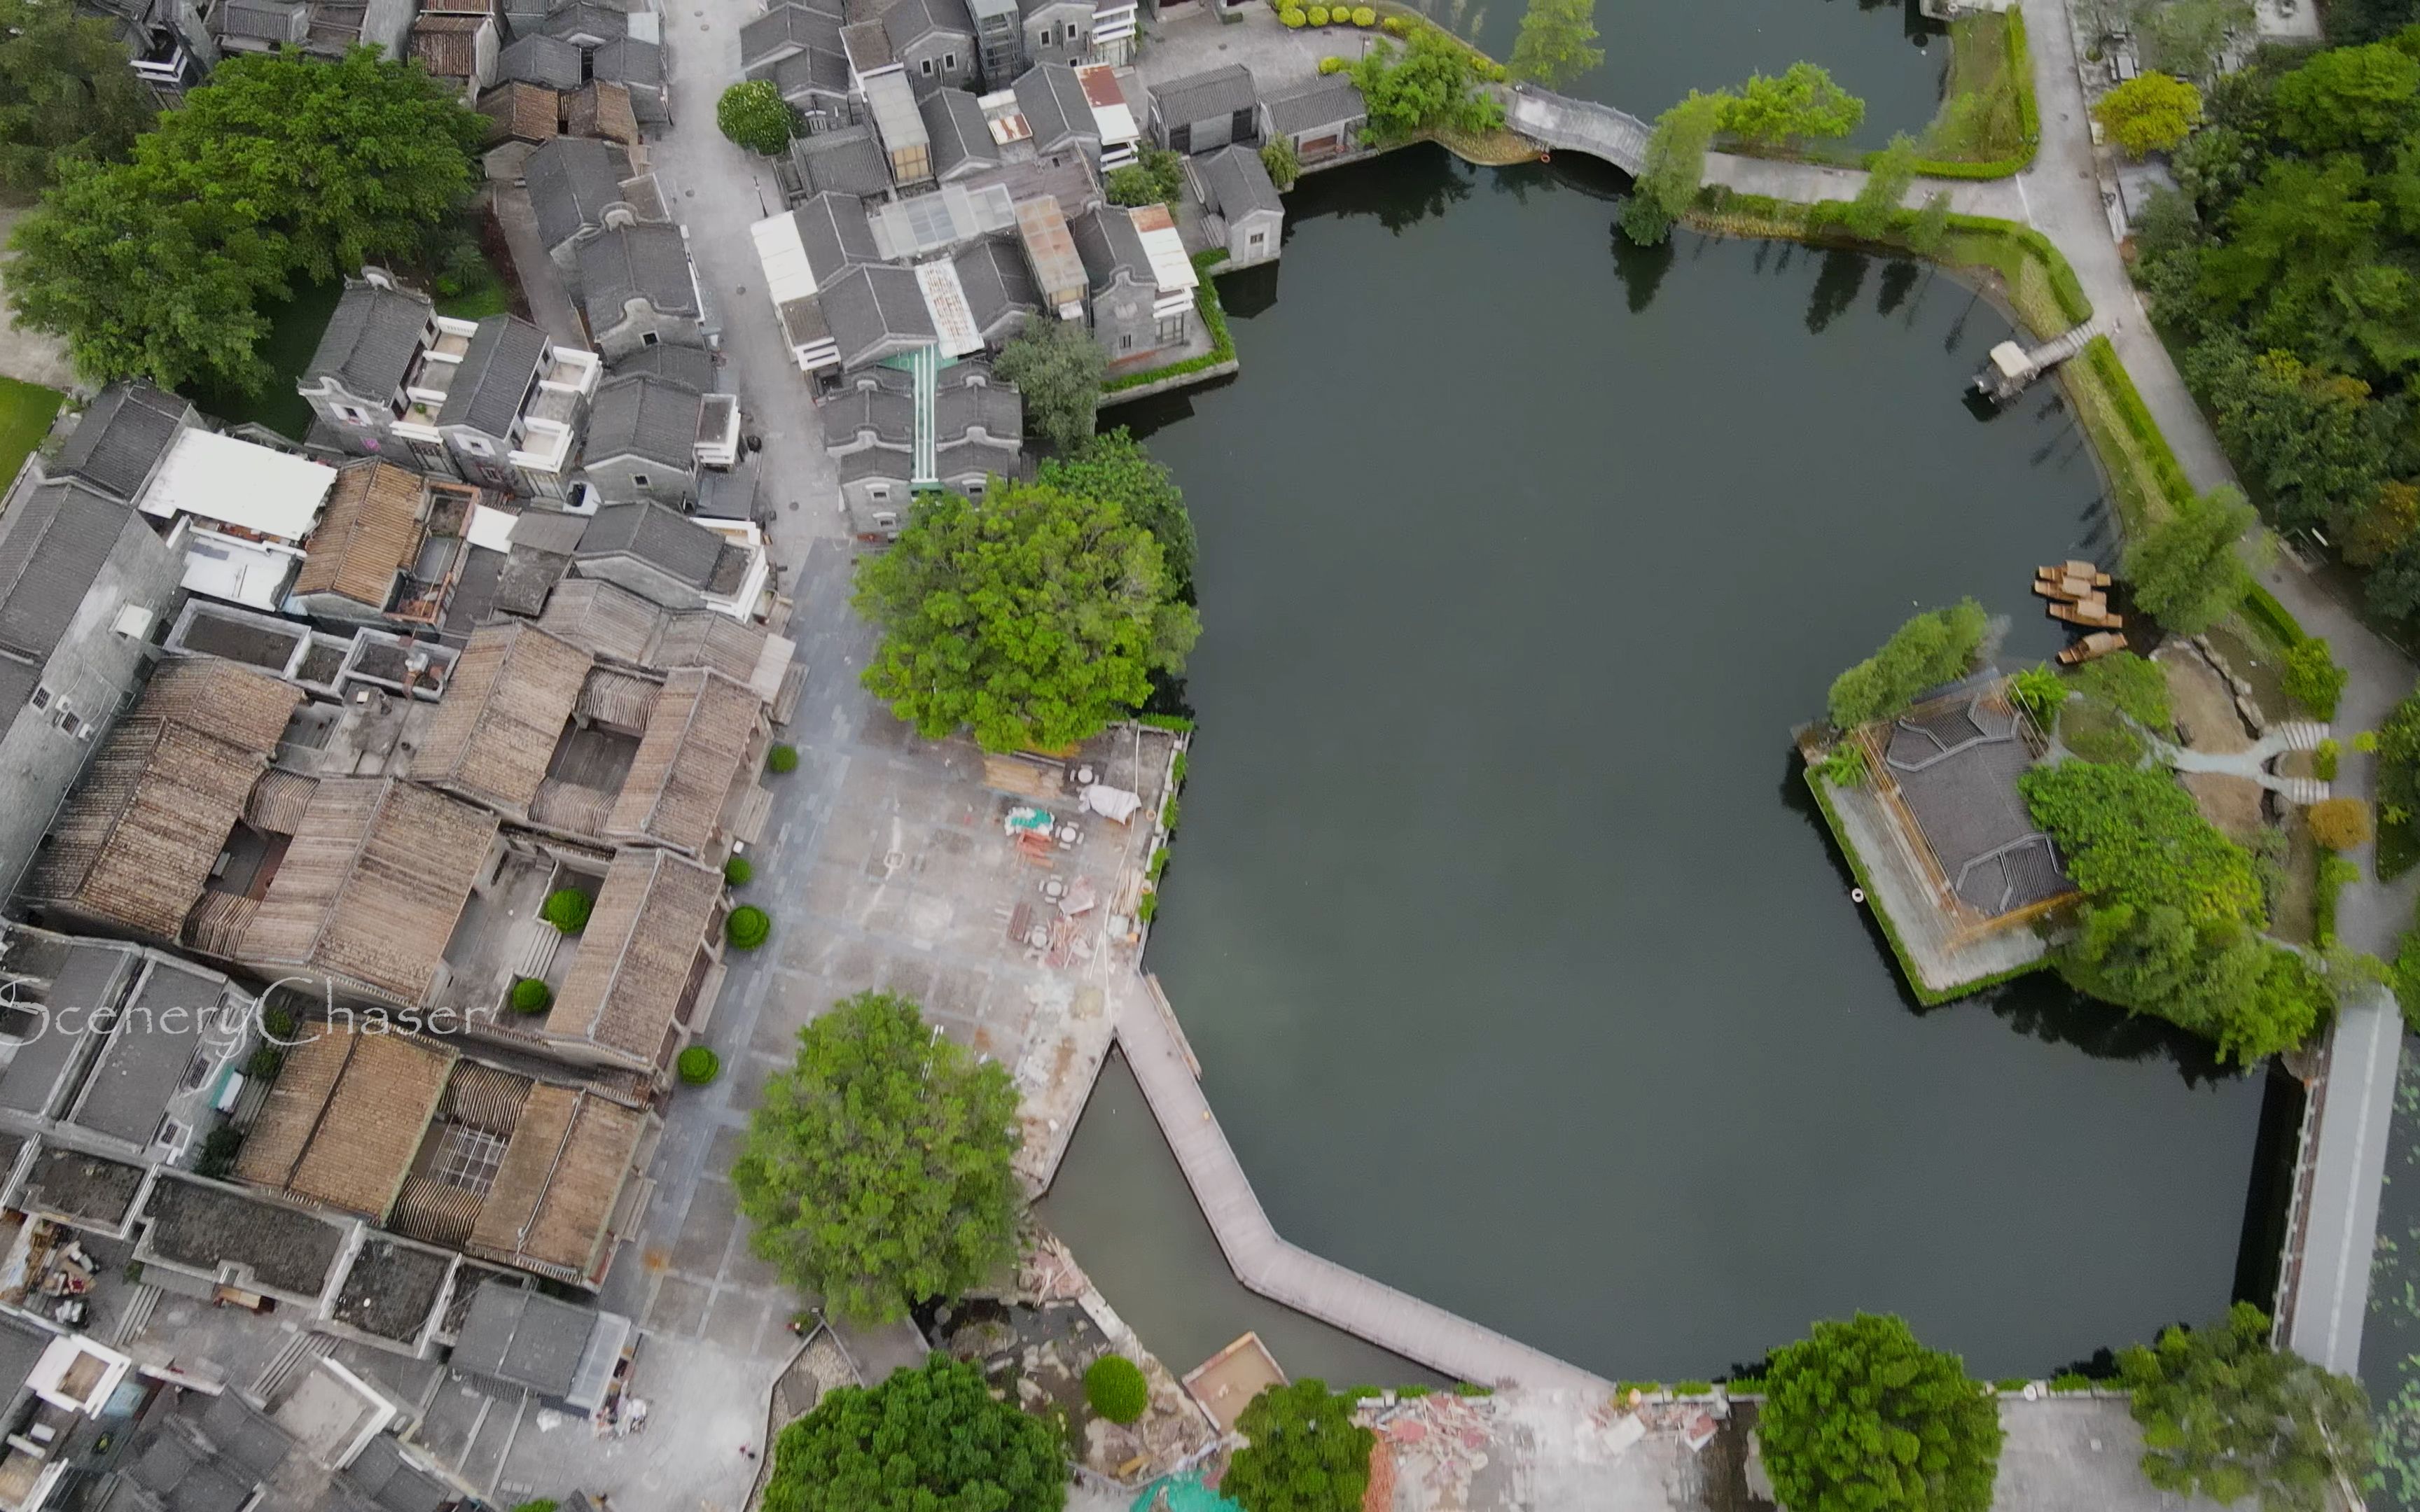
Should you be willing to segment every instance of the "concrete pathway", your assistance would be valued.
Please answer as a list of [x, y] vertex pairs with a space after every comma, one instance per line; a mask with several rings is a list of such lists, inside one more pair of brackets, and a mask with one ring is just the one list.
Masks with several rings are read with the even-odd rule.
[[2270, 761], [2288, 752], [2311, 750], [2329, 736], [2329, 726], [2304, 721], [2287, 721], [2271, 727], [2257, 742], [2241, 751], [2222, 752], [2200, 750], [2155, 740], [2157, 760], [2178, 771], [2220, 774], [2246, 779], [2298, 804], [2309, 805], [2331, 796], [2331, 783], [2317, 779], [2283, 777], [2269, 769]]

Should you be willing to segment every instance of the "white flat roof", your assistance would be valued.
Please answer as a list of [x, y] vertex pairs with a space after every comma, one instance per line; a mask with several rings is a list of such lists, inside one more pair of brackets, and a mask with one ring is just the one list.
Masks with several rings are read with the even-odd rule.
[[191, 427], [180, 432], [140, 506], [145, 514], [165, 518], [186, 514], [282, 540], [299, 541], [309, 534], [336, 476], [334, 468], [243, 440]]
[[467, 530], [467, 536], [472, 546], [502, 552], [510, 551], [512, 530], [519, 517], [511, 513], [484, 504], [474, 504]]
[[[1155, 284], [1163, 295], [1194, 288], [1199, 285], [1196, 270], [1185, 250], [1180, 233], [1171, 226], [1150, 227], [1138, 224], [1138, 233], [1151, 264]], [[1164, 209], [1157, 218], [1166, 221]]]
[[985, 342], [975, 324], [962, 285], [951, 261], [939, 260], [916, 266], [914, 271], [943, 351], [953, 357], [962, 357], [984, 348]]
[[186, 590], [274, 613], [281, 609], [284, 590], [303, 556], [299, 549], [249, 541], [197, 528], [187, 532], [185, 567], [181, 581]]
[[785, 212], [753, 223], [751, 232], [768, 285], [768, 290], [776, 310], [793, 300], [811, 297], [819, 292], [816, 279], [799, 236], [794, 212]]

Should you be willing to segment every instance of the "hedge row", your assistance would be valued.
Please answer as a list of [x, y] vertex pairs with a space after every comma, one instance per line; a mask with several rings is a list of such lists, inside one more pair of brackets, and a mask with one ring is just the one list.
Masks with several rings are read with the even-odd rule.
[[1942, 160], [1920, 160], [1916, 170], [1924, 177], [1974, 180], [1993, 179], [2011, 177], [2030, 166], [2037, 155], [2040, 138], [2039, 114], [2024, 18], [2020, 11], [2007, 11], [2004, 31], [2009, 55], [2008, 66], [2017, 82], [2021, 133], [2025, 145], [2019, 155], [1982, 163]]
[[2242, 607], [2249, 618], [2278, 640], [2286, 649], [2291, 649], [2308, 638], [2296, 619], [2266, 587], [2255, 581], [2251, 586]]
[[1211, 270], [1229, 257], [1224, 249], [1214, 248], [1195, 255], [1193, 262], [1198, 274], [1197, 309], [1214, 343], [1210, 353], [1164, 367], [1150, 369], [1104, 381], [1103, 393], [1114, 393], [1210, 370], [1235, 360], [1233, 346]]

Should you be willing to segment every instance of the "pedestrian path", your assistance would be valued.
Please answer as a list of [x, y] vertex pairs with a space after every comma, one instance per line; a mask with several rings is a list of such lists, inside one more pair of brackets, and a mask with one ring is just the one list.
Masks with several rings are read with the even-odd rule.
[[2234, 776], [2249, 779], [2296, 804], [2308, 805], [2330, 797], [2333, 784], [2318, 779], [2282, 776], [2269, 769], [2269, 761], [2287, 752], [2314, 750], [2330, 734], [2327, 725], [2305, 721], [2289, 721], [2272, 726], [2247, 749], [2224, 753], [2193, 749], [2160, 741], [2158, 759], [2177, 771]]

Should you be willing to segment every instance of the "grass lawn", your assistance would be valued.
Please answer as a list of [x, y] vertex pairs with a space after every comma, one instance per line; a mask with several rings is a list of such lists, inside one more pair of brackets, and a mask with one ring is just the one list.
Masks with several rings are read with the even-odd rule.
[[492, 316], [509, 313], [511, 305], [510, 290], [492, 267], [482, 263], [480, 282], [453, 296], [438, 296], [435, 300], [436, 312], [442, 316], [474, 321]]
[[0, 480], [12, 478], [28, 455], [42, 441], [66, 396], [58, 391], [8, 378], [0, 378]]
[[295, 383], [315, 351], [344, 288], [341, 280], [317, 285], [298, 285], [291, 299], [264, 308], [272, 325], [260, 351], [273, 374], [260, 393], [255, 394], [194, 385], [191, 396], [201, 410], [231, 424], [256, 421], [298, 441], [306, 434], [312, 418], [310, 409], [295, 391]]
[[1919, 140], [1920, 150], [1926, 159], [1949, 162], [1993, 162], [2024, 155], [2027, 149], [2020, 92], [2024, 82], [2012, 68], [2008, 15], [1983, 13], [1955, 21], [1950, 30], [1951, 60], [1943, 105]]

